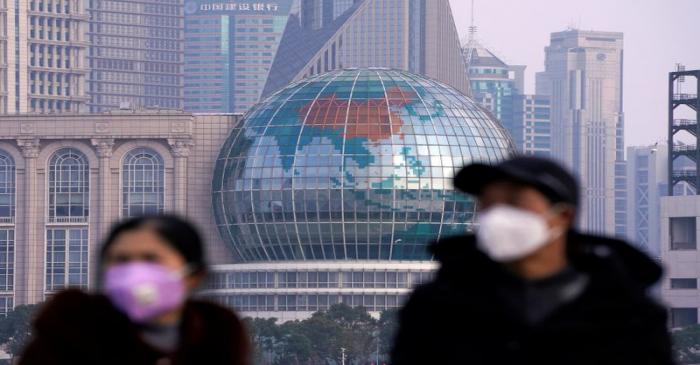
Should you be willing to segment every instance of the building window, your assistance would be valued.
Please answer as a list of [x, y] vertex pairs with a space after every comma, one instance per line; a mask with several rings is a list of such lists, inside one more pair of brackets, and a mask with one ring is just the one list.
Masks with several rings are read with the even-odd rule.
[[670, 218], [670, 250], [696, 250], [696, 217], [676, 217], [674, 218]]
[[138, 148], [128, 153], [124, 159], [122, 173], [122, 186], [123, 200], [122, 217], [132, 217], [147, 214], [153, 214], [162, 213], [164, 208], [164, 165], [162, 157], [157, 153], [149, 149], [143, 148]]
[[670, 281], [671, 289], [697, 289], [697, 279], [695, 278], [671, 278]]
[[6, 316], [10, 311], [14, 309], [14, 298], [13, 296], [3, 295], [5, 296], [0, 296], [0, 316]]
[[679, 328], [697, 324], [698, 322], [698, 313], [697, 308], [670, 308], [670, 316], [671, 328]]
[[5, 223], [11, 223], [14, 221], [15, 209], [15, 164], [13, 158], [0, 149], [0, 222]]
[[88, 232], [87, 228], [78, 228], [62, 229], [47, 229], [46, 235], [47, 239], [46, 252], [46, 273], [45, 271], [46, 291], [53, 292], [68, 287], [88, 288]]
[[[0, 229], [0, 292], [9, 292], [13, 291], [14, 285], [14, 265], [15, 261], [14, 252], [14, 229]], [[0, 303], [0, 315], [2, 312], [2, 306]]]
[[85, 157], [80, 151], [72, 148], [65, 148], [56, 152], [50, 161], [49, 168], [49, 223], [82, 223], [87, 222], [89, 211], [89, 166]]

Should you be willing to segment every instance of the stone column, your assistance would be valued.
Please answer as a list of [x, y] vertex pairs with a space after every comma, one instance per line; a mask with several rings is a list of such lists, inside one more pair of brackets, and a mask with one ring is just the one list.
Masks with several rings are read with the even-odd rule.
[[[90, 272], [93, 273], [96, 268], [97, 259], [98, 245], [107, 233], [112, 223], [112, 218], [111, 214], [114, 195], [112, 191], [110, 161], [113, 153], [114, 139], [108, 138], [91, 139], [91, 143], [95, 148], [99, 161], [99, 168], [97, 189], [97, 198], [99, 203], [95, 210], [91, 207], [91, 212], [97, 212], [97, 224], [91, 227], [90, 239], [91, 243], [89, 252], [91, 265]], [[91, 275], [91, 280], [94, 276], [95, 275]]]
[[97, 227], [94, 234], [101, 239], [107, 232], [112, 222], [112, 217], [109, 215], [112, 210], [112, 199], [115, 197], [111, 190], [112, 186], [110, 176], [110, 162], [114, 148], [114, 139], [110, 138], [95, 138], [90, 141], [97, 152], [97, 157], [100, 161], [99, 167], [98, 190], [98, 198], [100, 203], [99, 208]]
[[174, 187], [173, 185], [174, 200], [173, 211], [184, 216], [187, 214], [187, 164], [189, 155], [194, 143], [191, 138], [172, 138], [174, 139], [167, 139], [170, 146], [174, 157], [175, 166], [174, 167]]
[[39, 234], [42, 228], [43, 214], [38, 208], [39, 200], [44, 194], [37, 191], [37, 159], [40, 149], [40, 140], [35, 138], [18, 139], [17, 143], [21, 150], [25, 163], [22, 191], [22, 211], [21, 224], [15, 226], [21, 229], [16, 235], [15, 246], [15, 305], [26, 304], [33, 304], [43, 300], [44, 282], [44, 249], [43, 235]]

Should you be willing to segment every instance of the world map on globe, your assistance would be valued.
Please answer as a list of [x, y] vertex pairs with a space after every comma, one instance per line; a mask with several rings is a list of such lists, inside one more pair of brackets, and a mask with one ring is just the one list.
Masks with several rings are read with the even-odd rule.
[[451, 179], [461, 166], [472, 161], [496, 162], [512, 153], [512, 143], [500, 124], [470, 99], [444, 84], [403, 71], [371, 69], [337, 71], [298, 82], [280, 91], [256, 106], [233, 131], [223, 148], [217, 164], [213, 186], [215, 214], [220, 231], [241, 261], [376, 259], [381, 260], [430, 260], [427, 245], [438, 238], [469, 231], [473, 223], [474, 205], [472, 200], [453, 189]]

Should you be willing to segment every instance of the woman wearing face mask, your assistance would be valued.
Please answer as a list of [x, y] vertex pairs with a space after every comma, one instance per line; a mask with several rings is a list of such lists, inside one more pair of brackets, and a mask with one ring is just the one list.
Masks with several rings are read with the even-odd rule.
[[196, 364], [249, 365], [249, 343], [241, 322], [234, 313], [223, 307], [191, 298], [192, 293], [205, 277], [206, 267], [202, 243], [199, 235], [189, 223], [173, 216], [151, 216], [128, 220], [116, 226], [104, 242], [100, 255], [99, 294], [90, 294], [75, 290], [68, 290], [57, 294], [43, 307], [34, 324], [33, 338], [20, 359], [20, 365], [82, 364], [163, 365]]
[[542, 158], [517, 157], [494, 166], [475, 164], [466, 167], [455, 177], [455, 187], [478, 198], [477, 234], [446, 238], [431, 247], [441, 266], [434, 282], [417, 288], [400, 314], [400, 328], [392, 354], [392, 365], [423, 364], [510, 364], [567, 365], [672, 364], [670, 339], [667, 331], [665, 310], [647, 295], [647, 291], [661, 276], [661, 268], [647, 256], [624, 242], [609, 238], [579, 233], [573, 226], [578, 204], [579, 192], [575, 178], [556, 163]]

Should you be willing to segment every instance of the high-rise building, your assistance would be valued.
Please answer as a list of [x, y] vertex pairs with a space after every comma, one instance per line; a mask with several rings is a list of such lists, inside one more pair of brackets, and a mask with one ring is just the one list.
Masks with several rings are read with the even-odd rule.
[[85, 35], [87, 28], [88, 15], [83, 0], [22, 0], [0, 2], [0, 10], [2, 17], [0, 24], [0, 65], [0, 114], [10, 114], [34, 112], [45, 113], [80, 112], [86, 109], [87, 97], [86, 88], [87, 62], [87, 45]]
[[528, 95], [524, 93], [524, 74], [525, 66], [513, 65], [508, 65], [493, 53], [482, 45], [475, 37], [476, 26], [471, 26], [470, 31], [470, 37], [469, 42], [463, 46], [463, 54], [468, 71], [473, 98], [492, 113], [513, 137], [516, 147], [521, 153], [529, 155], [549, 156], [551, 151], [550, 108], [549, 97], [540, 95]]
[[213, 4], [208, 0], [186, 1], [185, 10], [185, 107], [187, 111], [202, 113], [223, 112], [243, 113], [258, 102], [274, 59], [278, 45], [285, 28], [293, 0], [249, 4], [243, 3]]
[[301, 2], [299, 10], [291, 14], [263, 92], [265, 97], [296, 80], [337, 69], [361, 67], [382, 67], [409, 71], [436, 79], [454, 87], [465, 94], [469, 94], [469, 84], [461, 51], [459, 39], [448, 0], [306, 0]]
[[666, 144], [658, 144], [650, 146], [627, 148], [627, 220], [627, 238], [632, 244], [637, 245], [654, 258], [660, 258], [660, 242], [661, 238], [660, 227], [660, 203], [661, 197], [667, 195], [668, 189], [668, 150]]
[[520, 94], [513, 95], [513, 107], [512, 126], [509, 130], [516, 145], [523, 154], [547, 157], [551, 156], [551, 114], [550, 101], [549, 96]]
[[625, 236], [626, 208], [624, 146], [624, 123], [622, 98], [623, 34], [614, 32], [584, 31], [573, 29], [551, 34], [550, 45], [546, 47], [545, 71], [537, 74], [537, 95], [550, 95], [551, 103], [552, 152], [554, 156], [576, 172], [582, 185], [582, 212], [579, 223], [582, 228], [591, 231]]
[[90, 23], [88, 40], [90, 44], [89, 61], [90, 73], [89, 80], [90, 112], [101, 112], [127, 105], [132, 108], [152, 107], [174, 109], [184, 108], [183, 91], [183, 75], [184, 63], [183, 0], [142, 0], [138, 1], [110, 0], [91, 0], [89, 5]]
[[[700, 222], [700, 197], [697, 193], [700, 182], [699, 174], [700, 160], [698, 125], [700, 118], [700, 70], [675, 71], [669, 74], [668, 125], [668, 135], [669, 153], [667, 174], [669, 183], [668, 190], [669, 196], [662, 198], [661, 218], [662, 260], [667, 269], [662, 288], [663, 299], [670, 306], [670, 326], [675, 328], [698, 324], [698, 317], [700, 289], [697, 284], [700, 277], [700, 261], [698, 235], [698, 229]], [[694, 195], [679, 196], [678, 193], [694, 193]]]
[[473, 97], [477, 101], [492, 112], [497, 119], [512, 133], [515, 128], [513, 119], [514, 95], [523, 91], [516, 90], [516, 80], [512, 77], [509, 66], [494, 54], [472, 38], [463, 50]]

